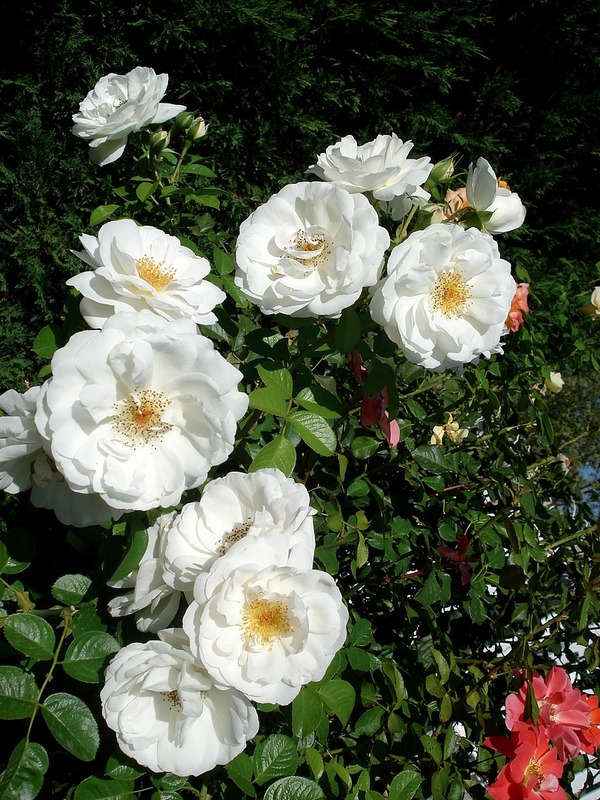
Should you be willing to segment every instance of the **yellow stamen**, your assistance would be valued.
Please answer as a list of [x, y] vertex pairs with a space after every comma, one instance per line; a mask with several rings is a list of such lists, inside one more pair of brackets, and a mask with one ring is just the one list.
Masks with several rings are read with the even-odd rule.
[[430, 293], [430, 300], [433, 310], [439, 311], [447, 317], [455, 317], [461, 315], [467, 306], [471, 295], [470, 289], [461, 274], [454, 269], [453, 271], [441, 274], [434, 285]]
[[244, 523], [236, 523], [231, 530], [226, 532], [221, 539], [221, 543], [217, 550], [219, 555], [224, 555], [231, 545], [245, 537], [252, 525], [252, 521], [249, 517]]
[[272, 646], [274, 640], [290, 634], [292, 630], [289, 612], [286, 604], [282, 601], [271, 601], [258, 598], [245, 603], [243, 611], [243, 625], [244, 635], [247, 640], [253, 638], [260, 644], [268, 644]]
[[162, 421], [162, 415], [171, 401], [161, 393], [151, 390], [144, 390], [132, 394], [116, 405], [117, 413], [113, 422], [113, 429], [122, 436], [129, 445], [134, 447], [140, 444], [149, 444], [154, 440], [159, 439], [172, 428], [171, 424]]
[[136, 260], [136, 267], [139, 277], [143, 279], [157, 291], [161, 291], [171, 282], [175, 275], [175, 270], [171, 269], [164, 269], [163, 262], [156, 263], [154, 259], [148, 256], [145, 256]]

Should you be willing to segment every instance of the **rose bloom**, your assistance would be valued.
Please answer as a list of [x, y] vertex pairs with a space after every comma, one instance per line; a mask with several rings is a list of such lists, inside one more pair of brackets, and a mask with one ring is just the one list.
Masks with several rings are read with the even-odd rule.
[[407, 360], [432, 370], [459, 369], [466, 363], [477, 362], [480, 357], [502, 351], [501, 338], [506, 331], [505, 323], [517, 285], [510, 272], [510, 264], [500, 257], [496, 242], [490, 235], [475, 228], [465, 229], [454, 223], [441, 223], [413, 233], [403, 242], [393, 249], [388, 260], [387, 275], [376, 286], [370, 305], [371, 317], [383, 327], [390, 339], [401, 347]]
[[583, 310], [586, 315], [592, 318], [600, 317], [600, 286], [596, 286], [592, 292], [590, 299], [590, 302], [583, 307]]
[[453, 443], [459, 443], [468, 436], [468, 429], [461, 429], [458, 422], [453, 419], [453, 415], [449, 412], [444, 412], [444, 416], [446, 420], [444, 425], [434, 426], [430, 442], [431, 445], [441, 445], [445, 436]]
[[551, 747], [543, 729], [538, 729], [523, 723], [517, 723], [512, 731], [511, 737], [489, 737], [484, 741], [485, 745], [499, 751], [510, 759], [501, 771], [496, 781], [486, 788], [493, 800], [567, 800], [566, 794], [558, 782], [563, 773], [563, 766], [555, 749]]
[[105, 682], [100, 694], [103, 716], [107, 724], [116, 734], [120, 749], [138, 763], [155, 772], [167, 772], [182, 776], [199, 775], [230, 761], [245, 749], [247, 742], [258, 733], [258, 719], [256, 711], [248, 699], [234, 689], [217, 688], [210, 677], [189, 651], [187, 639], [181, 630], [171, 629], [159, 632], [159, 640], [131, 644], [121, 649], [106, 667]]
[[199, 576], [194, 587], [194, 600], [185, 612], [183, 625], [190, 639], [190, 647], [219, 685], [232, 686], [257, 702], [288, 704], [298, 695], [302, 686], [323, 677], [335, 654], [345, 642], [348, 613], [336, 584], [330, 574], [317, 570], [300, 570], [290, 567], [264, 566], [265, 560], [258, 546], [254, 550], [248, 546], [243, 564], [233, 551], [217, 561], [210, 573]]
[[466, 190], [467, 199], [470, 206], [476, 210], [490, 212], [491, 216], [483, 225], [484, 230], [491, 234], [498, 234], [514, 230], [522, 225], [526, 214], [526, 210], [518, 195], [510, 190], [506, 182], [499, 180], [487, 160], [480, 157], [475, 164], [471, 163], [467, 177]]
[[[580, 749], [579, 732], [589, 727], [590, 715], [590, 708], [578, 689], [573, 688], [567, 672], [562, 667], [552, 667], [544, 679], [539, 673], [534, 673], [531, 684], [539, 710], [537, 725], [545, 729], [547, 738], [554, 744], [559, 757], [563, 761], [576, 756]], [[518, 693], [509, 694], [506, 699], [506, 723], [509, 730], [524, 720], [525, 706], [528, 684], [524, 683]]]
[[553, 393], [559, 393], [562, 389], [564, 385], [564, 381], [560, 372], [551, 372], [549, 377], [545, 380], [544, 385], [544, 389]]
[[279, 313], [297, 317], [324, 316], [336, 318], [359, 298], [364, 288], [375, 284], [381, 272], [384, 253], [389, 245], [389, 234], [378, 223], [377, 213], [366, 198], [359, 194], [351, 194], [335, 185], [314, 181], [287, 185], [251, 214], [242, 224], [237, 242], [235, 283], [249, 300], [257, 304], [265, 315]]
[[519, 283], [511, 304], [511, 308], [506, 321], [506, 325], [509, 330], [513, 332], [517, 332], [523, 321], [523, 312], [529, 312], [528, 299], [529, 283]]
[[[251, 473], [231, 472], [206, 484], [199, 501], [186, 504], [174, 518], [166, 536], [161, 536], [161, 558], [165, 581], [176, 589], [191, 592], [197, 575], [201, 572], [209, 570], [217, 559], [242, 547], [251, 551], [266, 540], [273, 549], [273, 555], [269, 557], [270, 563], [310, 570], [313, 563], [315, 544], [313, 517], [316, 512], [310, 505], [310, 497], [305, 486], [287, 477], [278, 469], [261, 469]], [[242, 563], [247, 563], [247, 557], [243, 556]]]
[[577, 731], [580, 742], [581, 750], [590, 755], [595, 753], [600, 744], [600, 715], [599, 700], [597, 696], [592, 694], [582, 693], [581, 697], [583, 701], [587, 703], [589, 710], [589, 725], [584, 729]]
[[52, 509], [61, 523], [78, 527], [100, 524], [120, 517], [122, 513], [111, 508], [96, 494], [83, 495], [72, 490], [50, 456], [50, 443], [39, 431], [34, 420], [38, 401], [47, 388], [47, 382], [42, 386], [32, 387], [22, 394], [10, 389], [0, 396], [0, 408], [6, 415], [0, 418], [0, 489], [12, 494], [31, 489], [30, 500], [34, 507]]
[[413, 159], [407, 157], [413, 146], [413, 141], [404, 142], [393, 133], [389, 135], [378, 135], [376, 139], [359, 146], [353, 136], [346, 136], [318, 156], [317, 162], [309, 167], [309, 171], [326, 181], [332, 182], [352, 193], [372, 192], [374, 198], [389, 204], [394, 219], [398, 220], [408, 212], [413, 204], [412, 198], [425, 201], [431, 196], [421, 187], [427, 180], [433, 167], [429, 157]]
[[75, 491], [99, 493], [112, 508], [138, 510], [177, 505], [184, 491], [204, 483], [210, 468], [225, 461], [234, 445], [237, 422], [247, 410], [248, 397], [236, 388], [243, 375], [215, 350], [211, 341], [198, 333], [196, 324], [187, 319], [168, 321], [148, 311], [116, 313], [100, 330], [78, 332], [52, 356], [52, 375], [43, 403], [37, 405], [36, 424], [50, 441], [52, 458]]
[[209, 262], [181, 244], [179, 239], [151, 226], [139, 226], [131, 219], [109, 222], [102, 226], [97, 237], [83, 234], [80, 238], [85, 250], [74, 254], [94, 269], [79, 274], [67, 280], [66, 284], [76, 288], [83, 296], [80, 306], [82, 315], [91, 328], [101, 328], [108, 317], [119, 311], [138, 311], [149, 309], [168, 320], [186, 316], [202, 326], [216, 323], [216, 316], [211, 311], [226, 298], [224, 292], [208, 281], [203, 280], [211, 270]]
[[117, 160], [124, 152], [129, 134], [151, 125], [164, 123], [185, 110], [185, 106], [169, 104], [160, 102], [166, 91], [168, 82], [168, 74], [156, 74], [152, 68], [137, 67], [123, 76], [112, 72], [101, 78], [80, 104], [79, 111], [72, 117], [74, 124], [72, 133], [88, 141], [90, 145], [90, 159], [95, 164], [104, 166]]
[[108, 585], [116, 589], [131, 589], [132, 591], [114, 598], [108, 602], [108, 609], [112, 616], [117, 617], [135, 614], [137, 628], [144, 632], [159, 632], [170, 624], [178, 611], [182, 594], [166, 583], [163, 577], [163, 561], [160, 553], [162, 542], [166, 539], [176, 513], [171, 512], [160, 516], [147, 531], [148, 540], [146, 548], [138, 566], [124, 578], [114, 581], [109, 581]]

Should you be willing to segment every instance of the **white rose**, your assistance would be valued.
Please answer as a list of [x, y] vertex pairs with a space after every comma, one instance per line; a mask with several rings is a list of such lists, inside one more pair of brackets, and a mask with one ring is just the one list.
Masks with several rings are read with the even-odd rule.
[[49, 455], [50, 447], [49, 441], [39, 432], [34, 420], [38, 401], [47, 388], [47, 382], [42, 386], [32, 387], [22, 394], [11, 389], [0, 396], [0, 408], [7, 414], [0, 418], [0, 489], [12, 494], [31, 489], [30, 499], [33, 506], [53, 510], [61, 523], [78, 527], [100, 524], [120, 517], [123, 512], [117, 511], [108, 506], [100, 496], [93, 494], [83, 495], [72, 490]]
[[375, 285], [382, 267], [384, 253], [389, 245], [389, 235], [378, 223], [377, 213], [365, 197], [359, 194], [351, 194], [335, 185], [314, 181], [287, 185], [250, 215], [241, 225], [236, 250], [235, 282], [242, 292], [266, 314], [280, 313], [301, 317], [317, 316], [339, 317], [343, 309], [352, 305], [360, 296], [364, 287]]
[[151, 226], [138, 226], [132, 219], [109, 222], [102, 226], [97, 237], [83, 234], [80, 238], [85, 250], [74, 253], [93, 269], [70, 278], [66, 283], [76, 288], [83, 296], [80, 307], [82, 315], [91, 328], [101, 328], [108, 317], [119, 311], [138, 311], [149, 309], [168, 320], [187, 316], [199, 325], [210, 325], [216, 323], [216, 317], [212, 311], [216, 305], [222, 303], [226, 295], [212, 283], [202, 280], [211, 271], [209, 262], [181, 244], [179, 239]]
[[43, 448], [44, 440], [34, 423], [36, 403], [41, 387], [35, 385], [22, 394], [12, 389], [0, 395], [0, 409], [6, 414], [0, 418], [0, 488], [12, 495], [31, 488], [30, 471], [33, 454], [37, 454]]
[[152, 68], [137, 67], [125, 75], [111, 73], [101, 78], [80, 104], [79, 111], [72, 116], [74, 124], [72, 133], [90, 142], [90, 158], [93, 163], [103, 166], [115, 161], [123, 154], [129, 134], [153, 124], [161, 124], [185, 110], [185, 106], [169, 104], [160, 102], [166, 91], [168, 82], [168, 74], [156, 74]]
[[137, 629], [146, 632], [157, 632], [167, 627], [173, 620], [178, 610], [182, 594], [163, 581], [163, 561], [160, 554], [162, 543], [167, 537], [176, 512], [170, 512], [159, 517], [147, 531], [148, 539], [146, 549], [136, 569], [120, 580], [109, 582], [109, 586], [118, 589], [133, 589], [128, 593], [114, 598], [108, 602], [109, 613], [116, 618], [135, 613]]
[[267, 563], [308, 569], [312, 567], [315, 547], [313, 516], [316, 512], [310, 505], [310, 497], [304, 485], [296, 482], [276, 469], [262, 469], [249, 474], [234, 472], [206, 484], [199, 501], [186, 504], [169, 526], [168, 535], [161, 537], [161, 555], [165, 581], [176, 589], [190, 592], [198, 573], [209, 570], [218, 558], [242, 547], [251, 550], [267, 540], [272, 552]]
[[600, 286], [596, 286], [592, 292], [590, 300], [591, 305], [596, 309], [596, 314], [600, 316]]
[[228, 762], [244, 750], [248, 741], [258, 733], [258, 716], [252, 704], [240, 693], [232, 689], [216, 688], [212, 679], [190, 653], [186, 638], [180, 630], [169, 629], [159, 633], [160, 640], [131, 644], [121, 649], [107, 665], [105, 681], [100, 694], [103, 715], [107, 724], [116, 734], [119, 746], [125, 754], [154, 772], [169, 772], [180, 776], [199, 775]]
[[468, 204], [479, 211], [491, 212], [491, 218], [483, 224], [484, 230], [491, 234], [498, 234], [514, 230], [522, 225], [526, 214], [526, 210], [518, 194], [510, 191], [506, 184], [498, 179], [486, 158], [478, 158], [476, 165], [471, 163], [467, 178], [466, 189]]
[[553, 393], [559, 393], [562, 389], [564, 385], [564, 381], [560, 372], [551, 372], [549, 378], [546, 379], [544, 385], [545, 389]]
[[319, 155], [316, 164], [310, 165], [309, 170], [324, 180], [334, 183], [352, 193], [372, 192], [374, 198], [390, 204], [394, 219], [399, 219], [410, 210], [412, 203], [411, 198], [422, 201], [427, 201], [431, 195], [421, 187], [427, 180], [433, 167], [429, 157], [410, 159], [408, 154], [414, 146], [412, 141], [403, 142], [395, 133], [388, 135], [379, 135], [375, 140], [359, 146], [353, 136], [346, 136]]
[[493, 352], [502, 352], [500, 341], [506, 330], [505, 323], [517, 286], [510, 272], [510, 263], [500, 258], [496, 241], [488, 234], [473, 228], [465, 230], [459, 225], [444, 222], [413, 233], [392, 251], [387, 265], [387, 275], [376, 287], [370, 306], [372, 318], [383, 327], [390, 339], [400, 346], [408, 360], [432, 370], [457, 369]]
[[118, 509], [139, 510], [177, 505], [184, 491], [203, 484], [211, 467], [226, 460], [234, 445], [237, 422], [247, 410], [248, 396], [236, 390], [242, 374], [215, 350], [211, 341], [198, 333], [196, 324], [187, 319], [168, 321], [149, 311], [120, 312], [109, 318], [101, 330], [78, 332], [52, 356], [52, 375], [43, 403], [37, 405], [36, 424], [51, 442], [51, 455], [74, 490], [100, 494], [110, 506]]
[[300, 570], [289, 567], [277, 567], [251, 563], [253, 555], [250, 548], [242, 565], [233, 551], [216, 562], [214, 569], [221, 573], [215, 586], [211, 586], [211, 573], [199, 576], [194, 591], [194, 600], [185, 612], [183, 625], [190, 639], [190, 647], [219, 685], [234, 687], [256, 702], [288, 704], [296, 697], [303, 685], [322, 678], [336, 653], [345, 641], [348, 612], [333, 578], [327, 573], [317, 570]]

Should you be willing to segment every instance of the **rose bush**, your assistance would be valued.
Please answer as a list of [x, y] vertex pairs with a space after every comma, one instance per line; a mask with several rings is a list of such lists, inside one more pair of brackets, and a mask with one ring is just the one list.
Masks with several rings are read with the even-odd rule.
[[[71, 271], [61, 324], [40, 330], [33, 347], [45, 360], [37, 384], [0, 394], [0, 485], [6, 493], [0, 531], [1, 625], [0, 718], [8, 723], [0, 797], [62, 796], [75, 800], [207, 797], [321, 800], [559, 800], [592, 785], [599, 734], [599, 563], [596, 511], [581, 490], [577, 468], [555, 443], [551, 403], [564, 382], [536, 319], [543, 301], [522, 252], [492, 238], [522, 226], [525, 206], [497, 178], [485, 158], [461, 173], [458, 157], [408, 159], [413, 144], [384, 133], [363, 146], [347, 136], [316, 157], [308, 180], [287, 184], [271, 195], [254, 186], [234, 230], [220, 228], [220, 201], [234, 208], [240, 196], [209, 183], [217, 175], [194, 150], [204, 146], [204, 119], [179, 112], [168, 128], [145, 130], [173, 117], [179, 107], [160, 108], [167, 78], [138, 67], [129, 78], [108, 76], [94, 89], [95, 123], [86, 128], [98, 164], [123, 157], [124, 185], [111, 186], [113, 202], [91, 209], [88, 234], [70, 230]], [[571, 363], [598, 369], [593, 350], [596, 320], [574, 303], [588, 337], [578, 338]]]

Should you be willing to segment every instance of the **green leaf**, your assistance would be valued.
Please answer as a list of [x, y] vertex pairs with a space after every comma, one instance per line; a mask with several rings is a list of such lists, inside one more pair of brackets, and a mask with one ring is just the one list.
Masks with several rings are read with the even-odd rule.
[[235, 265], [233, 257], [229, 254], [224, 252], [217, 247], [213, 247], [212, 256], [217, 274], [221, 276], [228, 274], [234, 271]]
[[256, 782], [261, 785], [274, 778], [284, 776], [291, 775], [295, 772], [298, 762], [298, 755], [296, 746], [293, 740], [282, 734], [273, 734], [256, 747], [254, 754], [254, 770]]
[[325, 796], [323, 791], [319, 785], [313, 781], [304, 777], [298, 776], [291, 776], [280, 779], [269, 786], [264, 795], [264, 800], [324, 800]]
[[220, 209], [220, 202], [218, 198], [213, 195], [209, 194], [194, 194], [190, 196], [190, 200], [202, 205], [207, 206], [214, 209]]
[[297, 403], [305, 409], [327, 419], [338, 419], [343, 415], [344, 409], [337, 397], [316, 384], [315, 386], [302, 388], [297, 394], [295, 398]]
[[180, 174], [190, 173], [210, 178], [215, 178], [216, 174], [209, 168], [201, 164], [194, 163], [196, 164], [185, 165], [180, 171]]
[[446, 459], [443, 448], [438, 445], [425, 445], [415, 449], [412, 453], [412, 456], [417, 463], [429, 472], [438, 473], [448, 472], [451, 468]]
[[101, 681], [107, 657], [120, 649], [119, 643], [108, 633], [97, 631], [87, 631], [76, 637], [70, 644], [64, 657], [62, 664], [64, 671], [70, 676], [80, 681], [90, 683], [96, 683]]
[[30, 564], [33, 559], [35, 553], [37, 542], [35, 537], [27, 530], [20, 528], [13, 528], [10, 532], [3, 536], [2, 544], [6, 548], [8, 555], [8, 559], [2, 571], [5, 574], [17, 574], [25, 570]]
[[58, 601], [67, 605], [76, 605], [82, 601], [91, 585], [91, 580], [86, 576], [79, 574], [71, 574], [60, 577], [53, 585], [51, 589], [53, 595]]
[[8, 551], [4, 543], [0, 541], [0, 575], [4, 571], [9, 561], [9, 556]]
[[326, 456], [335, 454], [337, 443], [336, 435], [326, 420], [316, 414], [306, 411], [298, 411], [292, 413], [288, 419], [292, 427], [300, 436], [307, 445], [320, 455]]
[[431, 736], [425, 734], [420, 736], [420, 740], [425, 750], [432, 758], [434, 762], [438, 765], [440, 764], [443, 758], [442, 749], [439, 743]]
[[416, 793], [422, 781], [422, 777], [418, 772], [408, 769], [406, 769], [394, 778], [389, 789], [388, 800], [411, 800]]
[[323, 710], [321, 700], [316, 691], [306, 686], [304, 686], [292, 703], [292, 728], [294, 735], [300, 738], [304, 738], [316, 730], [319, 724]]
[[386, 710], [382, 708], [370, 708], [361, 715], [356, 722], [354, 729], [355, 733], [359, 735], [374, 736], [380, 729], [382, 725], [382, 718]]
[[99, 225], [112, 216], [120, 207], [118, 204], [105, 204], [107, 205], [102, 205], [93, 210], [90, 216], [89, 225], [92, 227]]
[[35, 354], [45, 359], [51, 359], [55, 351], [60, 347], [59, 343], [61, 334], [58, 325], [47, 325], [37, 335], [33, 343], [32, 349]]
[[362, 334], [360, 317], [352, 307], [344, 309], [335, 329], [335, 339], [336, 347], [340, 353], [347, 353], [361, 341]]
[[270, 387], [268, 388], [259, 388], [252, 391], [249, 397], [249, 406], [266, 412], [275, 416], [286, 417], [289, 409], [289, 403], [279, 391]]
[[136, 194], [138, 198], [141, 202], [145, 202], [152, 194], [156, 189], [159, 185], [156, 183], [143, 182], [138, 184], [136, 188]]
[[266, 387], [274, 390], [288, 400], [292, 397], [293, 387], [293, 379], [291, 374], [288, 369], [284, 368], [275, 369], [266, 367], [258, 364], [257, 371]]
[[33, 713], [34, 705], [38, 695], [38, 688], [34, 677], [17, 667], [9, 666], [0, 666], [0, 718], [9, 720], [14, 719], [23, 719], [29, 717]]
[[55, 738], [64, 748], [83, 761], [90, 761], [94, 759], [99, 745], [99, 736], [97, 724], [89, 709], [83, 701], [73, 695], [61, 692], [50, 695], [41, 706], [42, 715], [49, 729]]
[[329, 712], [336, 715], [340, 721], [344, 728], [349, 720], [356, 701], [356, 693], [352, 685], [346, 681], [341, 679], [334, 679], [318, 689], [318, 693]]
[[49, 760], [45, 749], [40, 744], [21, 740], [14, 749], [10, 757], [5, 770], [0, 777], [0, 800], [33, 800], [39, 793], [42, 787], [45, 774], [49, 766]]
[[440, 588], [434, 572], [431, 572], [424, 584], [415, 595], [415, 599], [424, 606], [429, 606], [440, 599]]
[[365, 459], [371, 457], [378, 449], [380, 444], [378, 440], [367, 436], [359, 436], [354, 439], [351, 444], [351, 453], [358, 459]]
[[289, 477], [293, 471], [296, 461], [296, 451], [292, 443], [283, 436], [278, 436], [260, 450], [254, 458], [249, 468], [249, 472], [254, 472], [259, 469], [268, 468], [276, 468]]
[[394, 703], [393, 710], [399, 709], [406, 697], [406, 691], [403, 679], [394, 661], [390, 659], [382, 659], [382, 670], [389, 688], [391, 692]]
[[91, 776], [85, 780], [75, 789], [74, 800], [131, 800], [135, 797], [133, 780], [123, 779], [100, 778], [95, 776]]
[[56, 641], [55, 634], [51, 626], [41, 617], [28, 613], [8, 615], [4, 623], [4, 632], [9, 643], [18, 651], [39, 661], [50, 660], [54, 657], [54, 649]]
[[242, 752], [231, 761], [224, 766], [229, 776], [240, 789], [246, 794], [255, 797], [257, 793], [252, 784], [253, 770], [253, 762], [248, 754]]
[[147, 547], [148, 539], [148, 534], [146, 528], [140, 528], [132, 531], [130, 538], [128, 549], [117, 568], [109, 579], [109, 583], [120, 580], [130, 574], [138, 567]]

